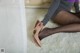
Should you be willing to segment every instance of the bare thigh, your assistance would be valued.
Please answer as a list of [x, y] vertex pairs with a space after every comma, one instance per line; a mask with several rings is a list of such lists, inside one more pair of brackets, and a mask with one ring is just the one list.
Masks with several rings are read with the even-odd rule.
[[66, 11], [61, 11], [56, 15], [55, 19], [54, 17], [52, 18], [53, 22], [58, 24], [59, 25], [66, 25], [74, 23], [80, 23], [80, 13], [74, 14], [72, 14]]

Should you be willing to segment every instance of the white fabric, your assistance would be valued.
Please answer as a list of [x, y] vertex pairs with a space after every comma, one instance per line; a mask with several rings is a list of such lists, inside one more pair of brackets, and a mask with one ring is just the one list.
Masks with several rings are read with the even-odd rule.
[[25, 27], [22, 26], [25, 25], [23, 21], [24, 18], [25, 20], [25, 13], [24, 8], [25, 10], [24, 5], [24, 0], [0, 0], [0, 49], [2, 48], [4, 48], [5, 52], [1, 52], [1, 50], [0, 51], [0, 53], [24, 53], [25, 52], [26, 53], [24, 49], [26, 46], [25, 47], [24, 42], [26, 42], [26, 39], [25, 41], [23, 40], [27, 38], [25, 37], [26, 35], [25, 33], [26, 31]]

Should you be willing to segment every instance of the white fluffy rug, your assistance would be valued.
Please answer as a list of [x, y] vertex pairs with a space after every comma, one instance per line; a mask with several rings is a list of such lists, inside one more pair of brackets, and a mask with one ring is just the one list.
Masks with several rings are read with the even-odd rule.
[[[79, 32], [75, 33], [57, 33], [50, 36], [46, 38], [41, 41], [42, 45], [42, 47], [41, 48], [36, 45], [33, 40], [33, 34], [32, 33], [35, 22], [36, 24], [37, 19], [41, 19], [39, 20], [43, 19], [45, 14], [46, 14], [47, 10], [45, 9], [26, 9], [27, 21], [27, 25], [28, 29], [27, 27], [28, 34], [27, 38], [28, 36], [28, 42], [27, 40], [28, 45], [26, 46], [28, 46], [27, 51], [29, 53], [80, 53], [80, 33]], [[47, 22], [49, 23], [45, 26], [50, 27], [56, 27], [57, 25], [50, 22]]]

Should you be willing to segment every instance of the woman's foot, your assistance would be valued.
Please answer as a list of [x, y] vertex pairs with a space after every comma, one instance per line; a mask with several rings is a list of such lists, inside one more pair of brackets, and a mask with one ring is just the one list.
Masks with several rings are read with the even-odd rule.
[[39, 39], [41, 40], [46, 37], [50, 35], [51, 35], [51, 28], [44, 28], [39, 34]]

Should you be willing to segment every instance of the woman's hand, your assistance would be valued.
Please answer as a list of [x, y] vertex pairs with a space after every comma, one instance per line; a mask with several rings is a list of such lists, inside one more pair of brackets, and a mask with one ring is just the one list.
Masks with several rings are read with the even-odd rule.
[[35, 25], [33, 33], [35, 34], [36, 32], [40, 32], [43, 28], [43, 23], [42, 22], [38, 20]]

